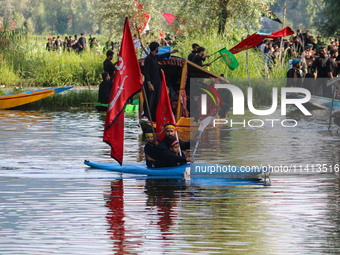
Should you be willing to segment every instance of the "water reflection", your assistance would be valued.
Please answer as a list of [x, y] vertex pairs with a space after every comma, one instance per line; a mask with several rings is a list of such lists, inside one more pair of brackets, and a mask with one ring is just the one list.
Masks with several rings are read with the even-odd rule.
[[109, 208], [109, 212], [107, 214], [106, 218], [109, 225], [108, 231], [110, 235], [110, 239], [113, 240], [113, 248], [114, 254], [127, 254], [125, 249], [128, 243], [126, 239], [125, 233], [124, 218], [124, 197], [123, 199], [124, 192], [123, 183], [123, 179], [119, 179], [111, 182], [111, 189], [109, 193], [104, 196], [106, 202], [105, 206]]
[[[84, 159], [101, 162], [111, 162], [109, 146], [102, 142], [104, 118], [96, 112], [51, 112], [47, 113], [12, 111], [0, 111], [0, 254], [7, 254], [163, 254], [320, 254], [329, 253], [340, 254], [340, 195], [339, 172], [325, 173], [278, 173], [271, 175], [272, 185], [268, 187], [261, 182], [246, 182], [221, 179], [194, 178], [189, 181], [148, 179], [88, 168], [83, 165]], [[281, 128], [270, 129], [266, 127], [261, 129], [234, 127], [223, 127], [218, 130], [208, 130], [204, 134], [196, 156], [198, 161], [229, 163], [240, 165], [308, 163], [328, 163], [335, 164], [340, 162], [340, 137], [335, 131], [335, 126], [328, 132], [328, 113], [324, 111], [313, 111], [313, 117], [300, 117], [290, 112], [287, 118], [298, 118], [299, 126], [288, 130]], [[125, 118], [125, 162], [143, 161], [143, 141], [137, 119]], [[272, 118], [280, 118], [279, 112]]]

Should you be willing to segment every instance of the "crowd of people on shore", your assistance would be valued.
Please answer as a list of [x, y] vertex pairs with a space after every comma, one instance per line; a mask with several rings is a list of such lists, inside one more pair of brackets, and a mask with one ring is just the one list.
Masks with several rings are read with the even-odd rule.
[[282, 60], [290, 59], [290, 68], [287, 73], [287, 87], [303, 87], [309, 89], [313, 95], [328, 97], [332, 97], [332, 88], [326, 86], [327, 80], [337, 77], [340, 73], [340, 68], [338, 68], [340, 63], [340, 46], [340, 38], [330, 38], [328, 42], [324, 40], [321, 36], [317, 36], [315, 41], [314, 37], [309, 34], [308, 28], [306, 28], [304, 33], [301, 29], [298, 29], [295, 35], [288, 40], [284, 39], [281, 47], [281, 40], [280, 38], [273, 40], [265, 40], [258, 46], [258, 50], [266, 56], [266, 62], [269, 68], [272, 68], [272, 65], [278, 63]]
[[90, 34], [88, 39], [86, 40], [84, 33], [81, 33], [79, 39], [77, 33], [73, 36], [65, 36], [64, 40], [60, 36], [54, 37], [50, 36], [46, 45], [46, 50], [51, 51], [69, 52], [73, 51], [79, 53], [85, 50], [90, 50], [98, 54], [102, 54], [109, 50], [115, 51], [118, 47], [118, 43], [114, 43], [110, 37], [103, 46], [100, 45], [98, 39]]

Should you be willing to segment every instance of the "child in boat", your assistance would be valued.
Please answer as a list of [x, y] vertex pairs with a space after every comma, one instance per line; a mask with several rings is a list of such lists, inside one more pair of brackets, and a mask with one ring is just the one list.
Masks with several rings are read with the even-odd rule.
[[187, 159], [183, 153], [183, 156], [180, 156], [180, 146], [179, 141], [175, 138], [173, 138], [169, 140], [169, 150], [177, 157], [171, 157], [167, 158], [168, 165], [169, 167], [174, 166], [182, 165], [187, 163]]
[[153, 131], [150, 129], [148, 129], [145, 134], [146, 137], [148, 142], [146, 144], [144, 148], [144, 151], [146, 159], [146, 163], [148, 167], [153, 168], [157, 167], [157, 160], [159, 156], [159, 151], [157, 147], [158, 142], [155, 139]]
[[[164, 167], [177, 165], [178, 162], [182, 164], [187, 163], [185, 162], [190, 162], [190, 161], [189, 157], [187, 160], [184, 156], [180, 156], [181, 152], [181, 150], [186, 150], [190, 148], [190, 142], [184, 142], [179, 139], [176, 139], [176, 127], [173, 123], [169, 123], [164, 126], [164, 130], [165, 136], [164, 138], [158, 145], [159, 156], [158, 165]], [[170, 151], [169, 147], [174, 140], [178, 140], [179, 146], [179, 155], [177, 155], [171, 151]]]

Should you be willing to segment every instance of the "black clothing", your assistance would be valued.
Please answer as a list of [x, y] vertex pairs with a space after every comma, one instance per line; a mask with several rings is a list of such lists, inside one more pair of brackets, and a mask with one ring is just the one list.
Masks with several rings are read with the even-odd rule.
[[[177, 166], [179, 162], [180, 165], [187, 163], [186, 158], [183, 154], [183, 156], [179, 156], [172, 152], [171, 152], [169, 148], [170, 144], [169, 144], [172, 140], [167, 137], [165, 137], [158, 145], [158, 149], [160, 157], [158, 161], [158, 165], [161, 167], [164, 167]], [[181, 150], [186, 150], [190, 148], [190, 142], [184, 142], [179, 139], [179, 142]]]
[[[145, 81], [143, 85], [145, 89], [150, 109], [152, 121], [156, 121], [156, 110], [160, 96], [161, 91], [162, 77], [161, 70], [158, 64], [158, 62], [165, 59], [170, 57], [170, 53], [164, 53], [166, 54], [156, 55], [150, 54], [145, 58], [144, 65], [144, 69], [143, 74], [145, 78]], [[150, 81], [154, 88], [154, 91], [150, 91], [147, 82]], [[150, 121], [150, 116], [148, 116], [146, 105], [144, 102], [144, 107], [143, 107], [146, 117], [147, 115]]]
[[188, 56], [188, 60], [191, 61], [193, 61], [194, 56], [195, 58], [196, 52], [197, 51], [192, 51]]
[[83, 51], [85, 49], [86, 43], [86, 39], [84, 37], [80, 37], [78, 41], [78, 46], [79, 44], [78, 49], [79, 47], [79, 52]]
[[150, 161], [146, 159], [146, 163], [148, 167], [153, 168], [158, 167], [158, 162], [160, 157], [159, 156], [159, 151], [158, 147], [154, 144], [148, 142], [145, 146], [144, 149], [145, 157], [149, 156], [150, 157], [156, 161]]
[[296, 71], [294, 68], [291, 68], [287, 73], [287, 82], [286, 86], [289, 87], [301, 87], [302, 85], [302, 78], [299, 70]]
[[205, 57], [204, 59], [201, 55], [196, 54], [193, 59], [192, 62], [202, 67], [203, 65], [203, 61], [205, 61]]
[[108, 72], [110, 76], [110, 80], [112, 81], [114, 77], [114, 73], [116, 69], [114, 65], [111, 61], [112, 60], [106, 59], [103, 64], [104, 72]]
[[102, 81], [100, 85], [99, 84], [98, 101], [103, 104], [108, 104], [110, 97], [110, 95], [112, 87], [112, 81], [108, 80], [106, 81]]
[[319, 57], [313, 63], [312, 67], [313, 71], [317, 70], [317, 78], [328, 78], [328, 76], [326, 64], [328, 60], [328, 59], [326, 56], [325, 58]]
[[327, 79], [329, 78], [327, 70], [327, 65], [328, 59], [327, 57], [321, 58], [323, 57], [320, 57], [316, 59], [313, 64], [312, 69], [315, 73], [315, 69], [317, 72], [317, 79], [315, 85], [315, 94], [318, 96], [331, 97], [331, 95], [330, 86], [328, 89], [327, 84]]
[[150, 81], [152, 85], [156, 88], [161, 85], [162, 78], [161, 71], [160, 66], [159, 68], [158, 62], [170, 57], [170, 53], [164, 53], [166, 54], [157, 55], [149, 54], [145, 59], [144, 66], [144, 70], [143, 74], [145, 78], [145, 82]]
[[330, 71], [333, 75], [333, 77], [336, 77], [337, 75], [337, 63], [333, 58], [329, 58], [327, 62], [326, 63], [326, 67], [328, 74]]

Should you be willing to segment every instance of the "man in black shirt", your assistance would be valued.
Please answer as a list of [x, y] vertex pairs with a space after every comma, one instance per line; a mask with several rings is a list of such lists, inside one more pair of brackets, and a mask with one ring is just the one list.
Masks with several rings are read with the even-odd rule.
[[318, 78], [317, 81], [315, 91], [316, 91], [316, 95], [321, 96], [328, 96], [327, 94], [326, 87], [327, 79], [329, 78], [326, 64], [328, 60], [326, 47], [322, 46], [320, 48], [320, 57], [318, 58], [313, 62], [312, 69], [314, 72], [315, 77]]
[[195, 43], [193, 44], [192, 45], [192, 51], [188, 56], [188, 60], [191, 61], [192, 61], [195, 56], [197, 52], [197, 50], [199, 47], [199, 45]]
[[194, 57], [192, 61], [194, 63], [202, 67], [205, 66], [210, 66], [211, 63], [203, 64], [203, 61], [205, 61], [207, 57], [208, 58], [211, 56], [209, 55], [205, 55], [205, 49], [204, 47], [200, 47], [197, 49], [197, 53]]
[[333, 49], [330, 52], [330, 56], [327, 62], [326, 61], [326, 66], [329, 78], [332, 79], [337, 76], [338, 70], [337, 72], [338, 67], [338, 63], [336, 61], [337, 54], [337, 50]]
[[102, 72], [102, 78], [103, 80], [99, 86], [98, 97], [98, 101], [102, 104], [108, 104], [110, 97], [112, 85], [112, 81], [110, 81], [110, 77], [108, 72], [104, 72], [103, 74]]
[[108, 50], [106, 54], [107, 56], [107, 57], [103, 64], [104, 71], [109, 73], [110, 77], [111, 82], [112, 81], [114, 77], [115, 70], [116, 70], [115, 66], [117, 63], [117, 62], [113, 64], [111, 61], [113, 58], [114, 52], [112, 50]]
[[[162, 77], [161, 70], [158, 64], [158, 62], [165, 59], [170, 57], [170, 54], [179, 52], [178, 50], [174, 50], [168, 53], [157, 55], [159, 46], [158, 42], [152, 42], [149, 46], [150, 50], [150, 54], [145, 58], [144, 65], [144, 69], [143, 73], [145, 80], [143, 85], [146, 91], [146, 94], [150, 110], [152, 121], [156, 121], [156, 110], [158, 103], [161, 91], [162, 86]], [[148, 116], [148, 112], [146, 108], [146, 104], [144, 104], [144, 110], [145, 114], [150, 120], [150, 116]]]
[[84, 33], [81, 33], [81, 36], [78, 41], [79, 53], [83, 51], [86, 47], [86, 38], [84, 37]]

